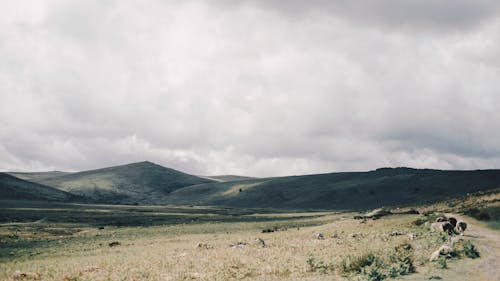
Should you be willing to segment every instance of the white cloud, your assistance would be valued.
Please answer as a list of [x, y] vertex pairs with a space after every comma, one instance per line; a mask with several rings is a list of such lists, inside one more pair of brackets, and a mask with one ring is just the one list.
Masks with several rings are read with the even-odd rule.
[[261, 176], [372, 169], [382, 166], [406, 166], [453, 169], [496, 168], [500, 163], [500, 133], [493, 129], [500, 123], [499, 109], [500, 21], [495, 17], [497, 4], [483, 0], [469, 9], [471, 1], [459, 1], [450, 11], [449, 17], [442, 17], [443, 7], [422, 0], [414, 13], [410, 0], [394, 8], [383, 0], [369, 11], [343, 2], [317, 1], [308, 6], [292, 1], [284, 7], [279, 2], [230, 4], [223, 1], [152, 1], [146, 4], [129, 1], [33, 1], [6, 5], [0, 14], [0, 170], [25, 169], [81, 170], [135, 161], [148, 160], [196, 174], [243, 174]]

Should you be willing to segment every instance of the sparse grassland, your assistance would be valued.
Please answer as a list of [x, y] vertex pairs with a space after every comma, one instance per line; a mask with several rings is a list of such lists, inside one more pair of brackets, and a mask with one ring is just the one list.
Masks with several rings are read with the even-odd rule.
[[[409, 280], [448, 278], [467, 281], [483, 258], [483, 245], [476, 238], [466, 236], [464, 242], [456, 247], [454, 257], [443, 262], [429, 262], [429, 256], [448, 238], [439, 232], [431, 232], [425, 222], [431, 220], [433, 212], [450, 211], [448, 203], [438, 204], [424, 208], [430, 215], [412, 214], [387, 215], [378, 219], [354, 219], [355, 213], [321, 212], [271, 212], [263, 210], [190, 207], [159, 207], [59, 204], [8, 201], [0, 204], [0, 280], [245, 280], [383, 280], [397, 277]], [[467, 258], [474, 256], [479, 247], [480, 259]], [[317, 233], [323, 234], [324, 239], [317, 239]], [[491, 258], [485, 250], [485, 259]], [[261, 233], [270, 228], [273, 232]], [[489, 280], [480, 277], [473, 280]]]

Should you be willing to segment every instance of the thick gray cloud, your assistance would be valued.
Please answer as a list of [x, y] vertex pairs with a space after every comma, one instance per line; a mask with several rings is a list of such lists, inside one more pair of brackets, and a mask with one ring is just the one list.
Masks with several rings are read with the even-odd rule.
[[79, 170], [129, 162], [148, 160], [196, 174], [241, 174], [263, 176], [373, 169], [382, 166], [405, 166], [452, 169], [498, 168], [500, 164], [500, 115], [496, 112], [500, 105], [500, 21], [496, 1], [383, 1], [307, 1], [151, 1], [146, 4], [133, 1], [36, 1], [4, 3], [0, 16], [0, 170]]

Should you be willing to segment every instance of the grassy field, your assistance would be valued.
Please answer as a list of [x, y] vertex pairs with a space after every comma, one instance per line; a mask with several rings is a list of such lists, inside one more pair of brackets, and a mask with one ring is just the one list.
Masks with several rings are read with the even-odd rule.
[[[467, 280], [483, 257], [476, 259], [468, 259], [463, 248], [468, 239], [483, 249], [480, 240], [467, 236], [452, 259], [429, 262], [429, 257], [447, 238], [442, 233], [431, 232], [424, 221], [432, 221], [437, 213], [458, 210], [453, 201], [418, 208], [428, 214], [395, 214], [376, 219], [354, 219], [355, 213], [321, 212], [282, 212], [263, 210], [190, 207], [126, 206], [37, 203], [24, 201], [1, 201], [0, 206], [0, 280], [285, 280], [382, 280], [396, 277], [412, 280], [439, 279]], [[478, 202], [487, 207], [496, 202], [498, 195], [486, 195], [479, 197], [471, 197], [464, 208], [479, 207]], [[324, 235], [324, 239], [317, 239], [318, 232]], [[262, 230], [274, 230], [265, 234]], [[489, 280], [478, 278], [473, 280]]]

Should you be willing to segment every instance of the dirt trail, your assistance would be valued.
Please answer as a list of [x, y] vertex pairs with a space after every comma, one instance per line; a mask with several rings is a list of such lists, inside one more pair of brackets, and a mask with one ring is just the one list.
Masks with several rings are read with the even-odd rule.
[[500, 280], [500, 231], [496, 231], [486, 227], [481, 223], [469, 217], [465, 217], [458, 215], [453, 215], [458, 219], [462, 219], [467, 222], [468, 228], [463, 236], [473, 238], [480, 252], [481, 256], [470, 270], [476, 274], [477, 274], [478, 280], [492, 280], [496, 281]]

